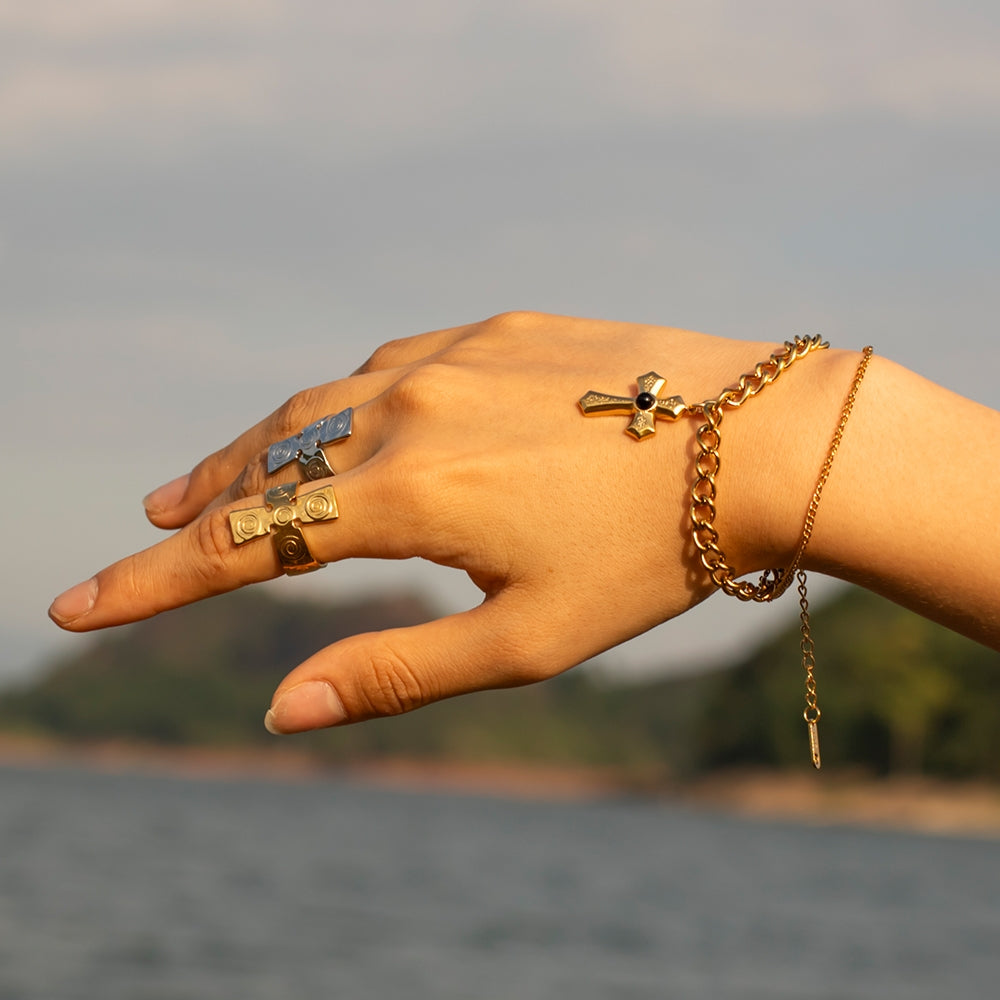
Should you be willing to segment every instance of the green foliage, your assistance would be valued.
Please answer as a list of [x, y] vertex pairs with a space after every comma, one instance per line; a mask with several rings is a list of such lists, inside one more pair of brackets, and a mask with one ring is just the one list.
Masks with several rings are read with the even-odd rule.
[[223, 745], [270, 739], [261, 722], [275, 686], [286, 672], [318, 649], [343, 636], [372, 629], [416, 624], [432, 617], [432, 610], [406, 594], [347, 606], [281, 602], [257, 591], [242, 591], [181, 608], [102, 636], [78, 655], [56, 663], [36, 685], [5, 693], [0, 702], [0, 726], [79, 739], [127, 738], [170, 744]]
[[416, 712], [390, 719], [373, 720], [362, 725], [293, 737], [297, 741], [341, 760], [400, 755], [482, 761], [511, 761], [613, 767], [640, 780], [650, 780], [670, 772], [676, 762], [684, 759], [690, 742], [691, 721], [698, 717], [697, 705], [703, 696], [704, 682], [680, 683], [663, 682], [639, 688], [602, 688], [581, 672], [573, 672], [527, 687], [475, 693], [433, 704]]
[[[803, 680], [797, 626], [759, 649], [743, 663], [718, 673], [637, 686], [600, 685], [579, 670], [531, 687], [481, 693], [435, 704], [405, 716], [291, 738], [294, 744], [335, 762], [398, 755], [485, 761], [522, 761], [614, 767], [640, 781], [689, 776], [720, 767], [756, 765], [780, 768], [808, 766], [803, 706]], [[413, 596], [400, 595], [338, 606], [281, 602], [252, 589], [202, 602], [102, 636], [76, 656], [55, 664], [39, 682], [0, 697], [0, 729], [46, 733], [75, 740], [124, 739], [165, 744], [238, 745], [273, 742], [260, 721], [275, 686], [289, 669], [321, 647], [355, 632], [416, 624], [433, 616], [433, 611]], [[824, 766], [860, 768], [879, 773], [918, 773], [1000, 780], [1000, 655], [866, 592], [852, 589], [813, 613]]]
[[[878, 773], [921, 773], [942, 776], [1000, 778], [1000, 655], [868, 592], [852, 588], [812, 615], [813, 635], [817, 645], [819, 703], [823, 713], [820, 729], [824, 761], [831, 766], [854, 766]], [[734, 668], [709, 702], [696, 741], [700, 749], [699, 770], [740, 763], [779, 767], [797, 766], [806, 760], [803, 675], [796, 628], [756, 651], [748, 660]]]

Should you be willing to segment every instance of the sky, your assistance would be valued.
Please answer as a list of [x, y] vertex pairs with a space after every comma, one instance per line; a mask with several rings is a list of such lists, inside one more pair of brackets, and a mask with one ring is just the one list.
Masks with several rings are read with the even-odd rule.
[[[0, 449], [7, 502], [27, 515], [7, 518], [0, 681], [30, 674], [51, 656], [93, 640], [62, 635], [45, 617], [51, 597], [109, 562], [156, 540], [139, 499], [226, 442], [302, 387], [345, 375], [385, 340], [520, 308], [688, 327], [719, 335], [781, 342], [799, 333], [821, 333], [838, 347], [875, 349], [960, 393], [999, 408], [1000, 211], [1000, 5], [990, 2], [749, 0], [410, 0], [0, 0]], [[794, 618], [797, 606], [749, 607], [719, 597], [618, 651], [612, 667], [626, 673], [710, 665]], [[463, 577], [435, 566], [354, 562], [268, 585], [277, 594], [345, 597], [409, 585], [427, 588], [446, 611], [471, 605], [479, 595]]]

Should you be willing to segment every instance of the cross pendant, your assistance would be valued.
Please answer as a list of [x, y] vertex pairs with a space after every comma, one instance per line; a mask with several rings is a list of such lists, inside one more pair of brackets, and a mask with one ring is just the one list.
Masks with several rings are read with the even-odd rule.
[[632, 414], [632, 419], [625, 431], [638, 440], [655, 432], [655, 418], [659, 417], [673, 421], [687, 412], [688, 408], [681, 396], [661, 398], [657, 395], [667, 381], [656, 372], [649, 372], [636, 378], [638, 392], [635, 397], [612, 396], [594, 391], [587, 392], [578, 402], [583, 413], [589, 416], [607, 413]]

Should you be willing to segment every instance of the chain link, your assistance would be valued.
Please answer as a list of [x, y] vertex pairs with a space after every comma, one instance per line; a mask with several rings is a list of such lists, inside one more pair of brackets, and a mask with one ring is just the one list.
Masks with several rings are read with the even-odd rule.
[[816, 664], [815, 653], [815, 644], [811, 636], [811, 632], [807, 594], [807, 581], [805, 572], [800, 570], [797, 575], [800, 604], [800, 630], [801, 636], [800, 647], [805, 678], [805, 708], [802, 715], [807, 723], [817, 723], [822, 713], [818, 706], [815, 673]]
[[807, 725], [812, 763], [817, 770], [821, 768], [821, 759], [818, 724], [821, 714], [817, 701], [815, 645], [811, 635], [806, 573], [800, 569], [797, 574], [800, 603], [800, 623], [802, 664], [805, 675], [805, 705], [803, 716]]
[[724, 406], [737, 408], [778, 378], [794, 362], [815, 350], [826, 349], [829, 345], [818, 336], [785, 341], [784, 350], [772, 354], [767, 361], [759, 363], [752, 372], [740, 376], [737, 385], [725, 389], [717, 398], [689, 407], [690, 412], [703, 414], [705, 422], [695, 434], [699, 450], [695, 465], [697, 477], [691, 491], [691, 505], [692, 537], [703, 565], [715, 585], [730, 595], [744, 601], [767, 602], [779, 597], [789, 587], [794, 575], [793, 570], [769, 569], [762, 574], [757, 584], [739, 580], [719, 544], [719, 535], [714, 526], [716, 515], [716, 478], [721, 467], [720, 446]]
[[805, 678], [805, 706], [803, 715], [808, 727], [812, 763], [818, 770], [821, 765], [818, 724], [821, 715], [817, 698], [815, 645], [811, 635], [806, 573], [799, 567], [813, 533], [818, 506], [873, 351], [871, 346], [865, 348], [807, 510], [798, 547], [787, 569], [767, 569], [755, 584], [738, 580], [719, 544], [719, 534], [715, 527], [717, 490], [716, 479], [721, 468], [720, 445], [724, 406], [738, 407], [780, 376], [785, 369], [806, 354], [830, 346], [817, 336], [784, 343], [784, 351], [775, 354], [739, 379], [738, 385], [726, 389], [715, 399], [688, 408], [688, 412], [702, 414], [706, 422], [695, 433], [699, 451], [695, 464], [696, 479], [691, 491], [692, 536], [702, 563], [714, 584], [725, 592], [743, 601], [768, 602], [778, 598], [797, 578], [800, 603], [800, 647]]

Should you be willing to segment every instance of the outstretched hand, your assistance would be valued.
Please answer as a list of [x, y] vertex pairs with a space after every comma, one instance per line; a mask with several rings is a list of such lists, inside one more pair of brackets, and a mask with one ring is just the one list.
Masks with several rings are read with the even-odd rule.
[[[458, 693], [530, 682], [557, 673], [686, 610], [713, 590], [696, 559], [687, 523], [695, 422], [657, 422], [657, 432], [638, 443], [624, 433], [628, 417], [583, 418], [576, 401], [588, 390], [634, 395], [636, 376], [655, 368], [668, 379], [664, 391], [694, 401], [710, 398], [773, 350], [775, 345], [723, 340], [675, 329], [519, 313], [388, 343], [352, 376], [301, 392], [239, 438], [145, 499], [148, 517], [160, 529], [179, 529], [157, 544], [110, 566], [58, 598], [49, 613], [61, 627], [81, 632], [136, 620], [281, 573], [273, 547], [262, 540], [234, 545], [228, 512], [261, 504], [263, 491], [297, 476], [289, 467], [267, 475], [267, 447], [326, 415], [354, 407], [354, 433], [328, 449], [340, 517], [303, 528], [313, 554], [324, 563], [359, 557], [402, 559], [416, 556], [466, 572], [486, 598], [471, 610], [419, 626], [353, 636], [319, 651], [284, 678], [266, 720], [273, 731], [291, 732], [397, 713]], [[799, 456], [773, 450], [744, 416], [731, 421], [734, 440], [719, 523], [731, 556], [743, 571], [774, 564], [794, 547], [812, 476], [825, 446], [822, 435]], [[786, 390], [777, 385], [752, 408], [762, 423]], [[782, 486], [768, 494], [760, 488], [762, 465]], [[844, 386], [837, 383], [831, 397], [835, 406]]]

